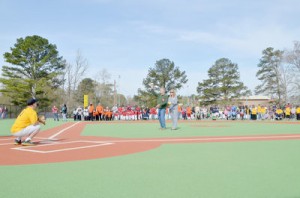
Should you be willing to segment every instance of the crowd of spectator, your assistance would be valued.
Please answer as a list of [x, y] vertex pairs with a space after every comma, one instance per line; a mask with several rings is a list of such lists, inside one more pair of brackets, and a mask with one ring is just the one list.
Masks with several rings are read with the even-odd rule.
[[[219, 106], [215, 105], [209, 106], [196, 106], [194, 107], [190, 106], [178, 105], [178, 118], [182, 120], [201, 120], [210, 119], [217, 120], [215, 119], [228, 120], [284, 120], [282, 119], [291, 120], [300, 120], [300, 106], [296, 106], [289, 103], [281, 107], [277, 105], [268, 105], [270, 106], [262, 105], [235, 105]], [[116, 105], [110, 108], [108, 107], [103, 107], [100, 103], [95, 107], [92, 103], [86, 108], [79, 107], [73, 110], [73, 120], [98, 121], [127, 120], [154, 120], [158, 119], [158, 112], [157, 108], [153, 107], [152, 108], [135, 106], [118, 106]], [[166, 110], [166, 119], [170, 119], [168, 108]], [[56, 118], [55, 112], [53, 117]]]

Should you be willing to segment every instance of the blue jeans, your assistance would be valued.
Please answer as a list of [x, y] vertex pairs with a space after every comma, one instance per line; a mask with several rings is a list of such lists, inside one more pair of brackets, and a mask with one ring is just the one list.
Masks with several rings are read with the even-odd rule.
[[58, 113], [54, 113], [54, 121], [59, 121]]
[[166, 128], [165, 119], [165, 115], [166, 109], [158, 109], [158, 119], [160, 123], [161, 128]]

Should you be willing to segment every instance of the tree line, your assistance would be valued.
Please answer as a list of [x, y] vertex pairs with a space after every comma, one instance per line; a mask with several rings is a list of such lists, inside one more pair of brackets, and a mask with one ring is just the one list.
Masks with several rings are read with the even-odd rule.
[[119, 102], [125, 103], [126, 99], [123, 95], [114, 93], [113, 83], [109, 83], [110, 79], [110, 75], [106, 69], [101, 70], [96, 74], [97, 78], [84, 78], [89, 66], [87, 59], [83, 57], [82, 53], [78, 50], [75, 55], [75, 59], [73, 63], [67, 62], [63, 57], [59, 55], [56, 45], [52, 44], [45, 38], [35, 35], [23, 38], [19, 38], [9, 52], [4, 53], [4, 58], [7, 65], [2, 66], [2, 75], [0, 78], [1, 87], [0, 92], [1, 92], [0, 103], [5, 104], [12, 104], [16, 106], [24, 106], [29, 98], [33, 97], [39, 99], [42, 108], [49, 107], [54, 104], [57, 105], [67, 104], [71, 108], [75, 108], [78, 106], [83, 106], [83, 95], [89, 95], [89, 102], [96, 103], [100, 102], [105, 106], [111, 106], [114, 102], [114, 97], [118, 97]]
[[[90, 102], [95, 104], [100, 102], [103, 106], [124, 105], [130, 104], [150, 107], [155, 106], [157, 96], [160, 87], [164, 87], [168, 93], [172, 89], [179, 90], [183, 88], [184, 84], [188, 83], [188, 78], [185, 71], [183, 71], [172, 61], [166, 58], [156, 61], [153, 67], [149, 67], [148, 74], [142, 81], [143, 88], [139, 88], [132, 100], [117, 92], [115, 87], [115, 83], [111, 83], [111, 76], [106, 69], [99, 71], [94, 77], [84, 78], [89, 65], [87, 60], [83, 57], [82, 53], [78, 50], [73, 63], [66, 61], [63, 57], [59, 55], [56, 45], [52, 44], [45, 38], [35, 35], [23, 38], [19, 38], [9, 52], [4, 53], [4, 58], [7, 65], [2, 65], [2, 75], [0, 78], [1, 87], [0, 91], [1, 93], [0, 102], [13, 104], [17, 106], [24, 106], [28, 98], [32, 97], [39, 98], [41, 106], [48, 107], [54, 104], [62, 104], [66, 103], [70, 107], [83, 106], [83, 95], [89, 95]], [[257, 65], [257, 71], [256, 75], [259, 85], [255, 87], [254, 94], [259, 94], [269, 96], [278, 104], [283, 104], [287, 102], [291, 102], [295, 103], [300, 101], [300, 83], [299, 79], [300, 73], [300, 42], [294, 42], [293, 49], [283, 50], [277, 50], [271, 47], [267, 48], [262, 51], [262, 56]], [[238, 64], [233, 62], [227, 58], [220, 58], [207, 70], [208, 78], [201, 81], [196, 88], [198, 95], [186, 96], [179, 96], [180, 101], [185, 104], [202, 102], [200, 103], [206, 105], [217, 104], [228, 104], [239, 97], [253, 94], [241, 81]]]

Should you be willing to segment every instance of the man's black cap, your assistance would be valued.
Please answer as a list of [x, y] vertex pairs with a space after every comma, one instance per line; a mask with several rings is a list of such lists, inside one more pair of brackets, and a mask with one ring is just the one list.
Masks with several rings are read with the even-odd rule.
[[27, 100], [27, 105], [32, 105], [38, 101], [38, 100], [34, 98], [30, 98], [32, 99]]

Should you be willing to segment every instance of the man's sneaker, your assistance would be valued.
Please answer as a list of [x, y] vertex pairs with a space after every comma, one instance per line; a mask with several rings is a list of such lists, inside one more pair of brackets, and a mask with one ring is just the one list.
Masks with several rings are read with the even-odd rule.
[[20, 140], [15, 139], [15, 143], [13, 144], [17, 145], [21, 145], [22, 143], [22, 141]]
[[34, 143], [29, 140], [30, 141], [26, 141], [22, 142], [22, 146], [34, 146], [36, 144]]

